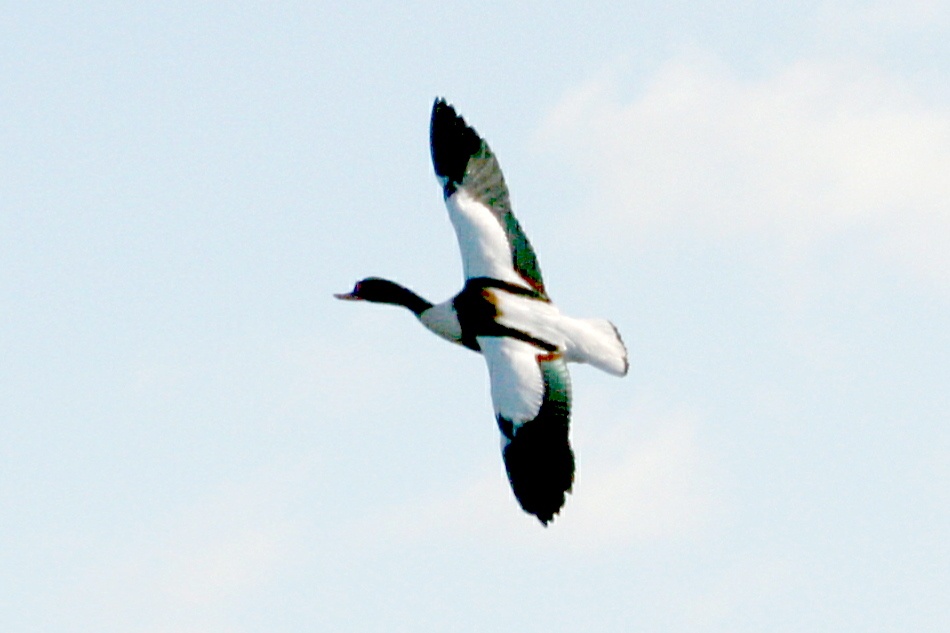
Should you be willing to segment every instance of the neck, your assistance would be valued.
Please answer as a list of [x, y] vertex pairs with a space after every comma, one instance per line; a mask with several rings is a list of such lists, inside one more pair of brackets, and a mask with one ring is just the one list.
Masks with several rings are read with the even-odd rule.
[[433, 304], [407, 288], [397, 284], [393, 283], [391, 293], [386, 302], [406, 307], [418, 317], [425, 311], [432, 307]]
[[416, 316], [421, 316], [423, 312], [432, 307], [432, 303], [426, 300], [407, 288], [403, 288], [405, 294], [399, 302], [399, 305], [405, 306], [411, 310]]

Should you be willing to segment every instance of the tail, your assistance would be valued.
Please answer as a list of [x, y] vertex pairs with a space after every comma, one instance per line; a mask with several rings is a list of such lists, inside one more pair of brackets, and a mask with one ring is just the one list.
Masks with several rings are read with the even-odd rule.
[[601, 370], [616, 376], [623, 376], [627, 374], [629, 367], [628, 357], [626, 348], [616, 327], [609, 320], [594, 318], [590, 319], [571, 319], [569, 338], [572, 344], [568, 348], [566, 356], [568, 361], [591, 364]]

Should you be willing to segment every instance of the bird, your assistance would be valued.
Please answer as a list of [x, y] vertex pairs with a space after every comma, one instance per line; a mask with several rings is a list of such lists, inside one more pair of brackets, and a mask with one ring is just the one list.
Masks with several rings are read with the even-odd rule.
[[616, 376], [625, 376], [629, 368], [627, 350], [616, 327], [607, 319], [570, 317], [562, 314], [549, 297], [534, 250], [511, 209], [510, 195], [498, 161], [486, 142], [443, 97], [433, 103], [430, 122], [430, 147], [433, 166], [458, 243], [465, 280], [461, 292], [436, 305], [396, 282], [375, 276], [357, 281], [351, 292], [334, 295], [337, 299], [396, 305], [410, 310], [425, 328], [442, 338], [481, 354], [486, 360], [495, 419], [500, 433], [502, 456], [510, 487], [521, 508], [547, 526], [562, 509], [574, 483], [575, 460], [569, 437], [571, 406], [571, 381], [567, 363], [585, 363]]

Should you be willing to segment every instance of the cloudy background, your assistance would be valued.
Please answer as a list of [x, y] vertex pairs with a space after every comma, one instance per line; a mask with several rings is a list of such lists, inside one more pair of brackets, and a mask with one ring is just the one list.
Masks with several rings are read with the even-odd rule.
[[[0, 629], [6, 632], [579, 631], [946, 631], [950, 617], [950, 3], [813, 1], [778, 10], [770, 3], [425, 3], [186, 3], [45, 3], [8, 7], [0, 21]], [[482, 360], [434, 338], [396, 308], [338, 303], [331, 297], [365, 275], [387, 275], [438, 301], [460, 288], [460, 263], [427, 152], [428, 114], [436, 95], [445, 95], [490, 142], [505, 168], [516, 211], [536, 247], [550, 292], [569, 314], [611, 317], [627, 340], [633, 365], [626, 379], [576, 367], [573, 437], [580, 471], [565, 510], [548, 529], [518, 509], [504, 478]]]

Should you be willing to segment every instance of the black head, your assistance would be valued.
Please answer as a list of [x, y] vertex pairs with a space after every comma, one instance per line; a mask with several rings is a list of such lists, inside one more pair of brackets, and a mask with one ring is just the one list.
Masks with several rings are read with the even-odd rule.
[[433, 305], [429, 302], [423, 299], [410, 290], [392, 281], [376, 277], [369, 277], [357, 282], [350, 293], [334, 294], [336, 298], [344, 300], [361, 300], [371, 302], [404, 306], [418, 315]]
[[398, 294], [399, 290], [403, 288], [396, 283], [380, 278], [374, 277], [370, 277], [365, 279], [358, 281], [350, 293], [345, 293], [333, 294], [336, 298], [344, 300], [364, 300], [379, 303], [394, 303], [390, 299]]

